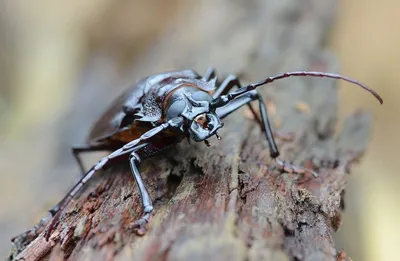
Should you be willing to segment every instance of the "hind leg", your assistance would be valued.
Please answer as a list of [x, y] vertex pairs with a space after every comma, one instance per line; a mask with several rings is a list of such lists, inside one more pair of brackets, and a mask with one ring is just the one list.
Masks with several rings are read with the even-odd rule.
[[115, 150], [115, 146], [113, 146], [106, 144], [91, 145], [87, 144], [83, 144], [81, 145], [74, 145], [71, 149], [73, 155], [78, 165], [82, 175], [84, 175], [87, 171], [84, 166], [82, 161], [81, 154], [81, 153], [86, 152], [108, 151], [112, 151]]

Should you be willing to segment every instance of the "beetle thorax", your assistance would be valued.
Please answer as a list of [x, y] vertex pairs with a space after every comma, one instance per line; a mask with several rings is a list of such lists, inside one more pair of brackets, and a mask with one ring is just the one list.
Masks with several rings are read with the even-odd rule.
[[168, 94], [165, 99], [163, 103], [165, 107], [163, 108], [166, 118], [170, 119], [177, 116], [183, 116], [189, 120], [193, 120], [196, 116], [202, 113], [205, 113], [209, 111], [209, 102], [212, 98], [208, 93], [195, 87], [191, 86], [183, 86], [175, 89]]
[[215, 134], [218, 129], [222, 127], [222, 124], [219, 118], [214, 111], [210, 110], [210, 101], [212, 100], [212, 96], [208, 93], [204, 91], [191, 86], [184, 86], [184, 87], [177, 89], [171, 94], [166, 102], [165, 117], [168, 120], [178, 117], [182, 117], [186, 123], [182, 127], [181, 131], [185, 133], [192, 139], [196, 141], [203, 141]]

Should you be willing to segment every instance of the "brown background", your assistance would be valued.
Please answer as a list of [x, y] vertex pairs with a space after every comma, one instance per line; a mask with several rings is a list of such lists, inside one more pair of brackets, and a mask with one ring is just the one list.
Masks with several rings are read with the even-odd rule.
[[[9, 248], [9, 238], [31, 225], [41, 217], [49, 207], [57, 201], [78, 176], [72, 177], [67, 174], [72, 161], [68, 148], [71, 143], [80, 142], [93, 119], [72, 121], [74, 114], [79, 113], [79, 108], [71, 108], [72, 100], [80, 99], [82, 103], [91, 103], [93, 112], [101, 112], [111, 96], [115, 96], [124, 87], [116, 87], [110, 94], [103, 79], [116, 78], [123, 73], [129, 60], [141, 60], [140, 53], [149, 45], [155, 45], [167, 30], [173, 33], [174, 24], [184, 16], [196, 14], [194, 6], [182, 0], [154, 1], [117, 1], [101, 0], [84, 3], [75, 0], [58, 4], [48, 0], [40, 0], [31, 5], [21, 0], [0, 3], [0, 171], [0, 211], [0, 255], [5, 256]], [[400, 30], [396, 28], [400, 20], [400, 2], [393, 0], [372, 1], [349, 0], [340, 2], [337, 18], [332, 31], [328, 33], [328, 47], [338, 55], [342, 65], [341, 72], [363, 81], [380, 92], [385, 100], [384, 106], [378, 106], [369, 96], [345, 83], [341, 90], [341, 116], [359, 107], [367, 108], [375, 114], [375, 124], [371, 146], [361, 165], [349, 178], [349, 188], [346, 195], [346, 212], [342, 226], [337, 236], [338, 245], [344, 247], [353, 260], [395, 260], [396, 237], [400, 232], [396, 221], [400, 218], [398, 183], [400, 179], [396, 174], [396, 152], [400, 127], [397, 117], [398, 106], [396, 100], [399, 96], [397, 67], [399, 55]], [[101, 60], [103, 74], [98, 77], [98, 91], [104, 98], [95, 103], [90, 99], [91, 93], [84, 89], [77, 93], [76, 86], [93, 76], [85, 74], [84, 67], [87, 61], [95, 63]], [[199, 35], [194, 34], [187, 38], [188, 43], [194, 43]], [[118, 60], [103, 62], [109, 52]], [[159, 61], [167, 67], [177, 61]], [[62, 125], [63, 121], [71, 121], [74, 125]], [[223, 7], [216, 4], [216, 9]], [[217, 15], [217, 11], [209, 16]]]

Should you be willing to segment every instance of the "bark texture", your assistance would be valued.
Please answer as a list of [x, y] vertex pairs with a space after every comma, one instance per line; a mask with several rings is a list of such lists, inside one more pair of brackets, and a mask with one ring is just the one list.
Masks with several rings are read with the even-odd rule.
[[[60, 223], [48, 243], [41, 235], [28, 244], [16, 245], [12, 256], [17, 260], [64, 260], [177, 260], [347, 260], [346, 254], [335, 249], [332, 235], [340, 225], [346, 176], [350, 166], [364, 152], [368, 140], [371, 121], [370, 115], [362, 112], [353, 113], [343, 124], [337, 124], [336, 113], [338, 104], [336, 82], [324, 79], [292, 78], [260, 88], [266, 102], [274, 129], [286, 133], [292, 133], [292, 139], [278, 140], [281, 158], [317, 170], [319, 178], [282, 173], [275, 169], [263, 134], [247, 110], [243, 109], [229, 117], [220, 133], [223, 140], [211, 139], [211, 149], [202, 144], [188, 144], [184, 142], [174, 149], [143, 162], [140, 168], [155, 204], [155, 213], [148, 232], [144, 237], [133, 235], [130, 225], [142, 212], [139, 195], [127, 162], [113, 167], [97, 176], [62, 214]], [[133, 67], [136, 79], [153, 72], [174, 68], [193, 68], [201, 73], [209, 64], [217, 68], [220, 77], [233, 73], [241, 74], [244, 83], [256, 81], [283, 71], [303, 69], [337, 72], [338, 68], [335, 58], [322, 48], [334, 15], [336, 0], [276, 0], [252, 1], [205, 1], [185, 10], [180, 23], [153, 45]], [[84, 84], [95, 85], [96, 80], [92, 79]], [[94, 74], [99, 67], [88, 67]]]

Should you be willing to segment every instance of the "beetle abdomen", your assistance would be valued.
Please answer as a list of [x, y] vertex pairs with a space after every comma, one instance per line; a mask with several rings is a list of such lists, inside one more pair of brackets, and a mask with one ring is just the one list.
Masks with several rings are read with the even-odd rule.
[[109, 140], [122, 142], [123, 143], [127, 143], [138, 138], [144, 133], [150, 129], [150, 128], [146, 126], [141, 126], [144, 124], [141, 124], [136, 121], [132, 123], [132, 125], [126, 128], [120, 130], [113, 135], [108, 138]]

